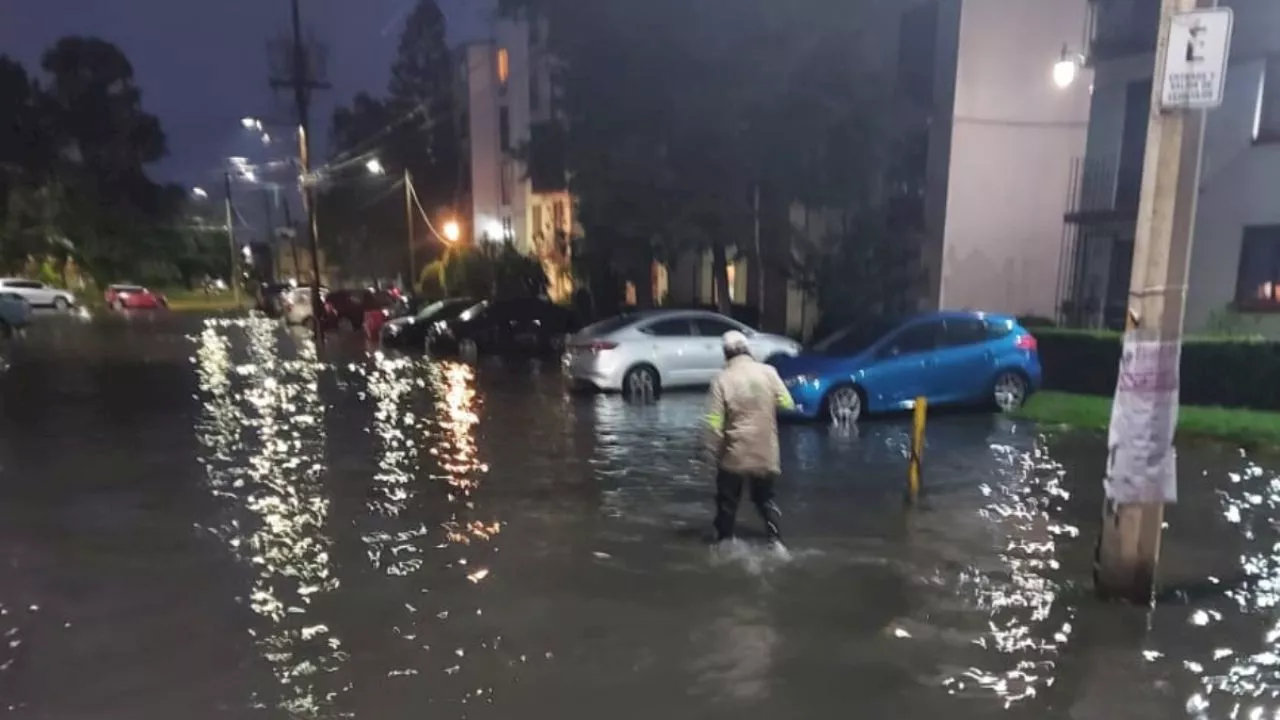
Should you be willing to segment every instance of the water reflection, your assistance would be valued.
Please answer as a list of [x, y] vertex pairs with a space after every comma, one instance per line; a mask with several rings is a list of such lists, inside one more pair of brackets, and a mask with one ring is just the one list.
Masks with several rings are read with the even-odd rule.
[[[323, 489], [324, 410], [318, 396], [319, 368], [311, 345], [297, 344], [293, 359], [283, 357], [275, 324], [259, 320], [210, 322], [197, 341], [196, 364], [206, 408], [197, 432], [206, 453], [203, 462], [210, 491], [228, 502], [227, 521], [213, 531], [231, 550], [250, 564], [254, 575], [247, 593], [247, 605], [261, 620], [249, 632], [282, 687], [278, 698], [258, 697], [252, 705], [276, 707], [296, 717], [330, 716], [341, 690], [325, 679], [348, 659], [339, 637], [317, 601], [340, 586], [329, 557], [331, 541], [326, 529], [329, 501]], [[235, 339], [244, 339], [247, 362], [236, 363]]]
[[[1222, 718], [1258, 720], [1280, 718], [1280, 622], [1274, 615], [1280, 596], [1280, 537], [1276, 519], [1280, 514], [1280, 475], [1244, 457], [1241, 469], [1225, 473], [1228, 483], [1217, 492], [1224, 522], [1238, 531], [1244, 549], [1237, 561], [1243, 577], [1231, 578], [1211, 577], [1210, 582], [1224, 588], [1221, 599], [1211, 599], [1183, 612], [1186, 631], [1194, 651], [1167, 659], [1161, 650], [1148, 650], [1147, 659], [1152, 662], [1179, 662], [1180, 669], [1197, 679], [1200, 687], [1188, 696], [1185, 707], [1189, 716], [1197, 719]], [[1254, 640], [1239, 642], [1252, 633]]]

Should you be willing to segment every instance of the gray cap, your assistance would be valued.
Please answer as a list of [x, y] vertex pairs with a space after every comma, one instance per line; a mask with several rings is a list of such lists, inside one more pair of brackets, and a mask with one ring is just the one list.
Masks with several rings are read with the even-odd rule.
[[741, 332], [734, 330], [726, 333], [722, 336], [722, 343], [723, 349], [727, 352], [747, 352], [749, 348], [747, 337]]

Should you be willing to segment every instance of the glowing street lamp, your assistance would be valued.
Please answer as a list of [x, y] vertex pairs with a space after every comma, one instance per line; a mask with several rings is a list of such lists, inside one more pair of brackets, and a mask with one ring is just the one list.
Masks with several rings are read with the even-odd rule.
[[459, 223], [454, 220], [450, 220], [443, 224], [443, 234], [446, 240], [451, 243], [455, 243], [460, 239], [461, 231]]
[[380, 176], [385, 174], [386, 172], [385, 168], [378, 158], [371, 158], [365, 165], [367, 171], [372, 175]]
[[246, 129], [249, 129], [261, 131], [263, 128], [263, 122], [259, 119], [252, 117], [244, 117], [241, 121], [242, 126]]
[[194, 187], [191, 191], [191, 193], [195, 198], [203, 200], [208, 198], [209, 196], [207, 191], [201, 187]]
[[1064, 45], [1059, 61], [1053, 65], [1053, 81], [1058, 88], [1065, 89], [1071, 86], [1077, 78], [1083, 59], [1079, 54], [1070, 52], [1068, 48]]

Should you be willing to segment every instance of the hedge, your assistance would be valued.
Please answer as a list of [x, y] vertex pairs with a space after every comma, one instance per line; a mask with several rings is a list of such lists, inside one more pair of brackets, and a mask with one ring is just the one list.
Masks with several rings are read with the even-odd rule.
[[[1185, 338], [1181, 360], [1181, 383], [1180, 400], [1183, 404], [1272, 410], [1280, 410], [1280, 342], [1232, 338], [1192, 338]], [[1111, 395], [1115, 392], [1121, 348], [1121, 334], [1112, 332], [1089, 332], [1039, 328], [1032, 331], [1037, 339], [1046, 389], [1092, 395]]]

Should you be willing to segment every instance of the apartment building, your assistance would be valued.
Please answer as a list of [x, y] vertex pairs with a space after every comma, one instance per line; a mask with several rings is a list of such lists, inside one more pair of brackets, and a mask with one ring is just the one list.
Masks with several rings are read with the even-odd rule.
[[518, 17], [495, 17], [488, 38], [465, 44], [457, 50], [459, 127], [462, 141], [463, 208], [468, 232], [478, 242], [510, 242], [522, 252], [541, 259], [551, 281], [550, 295], [559, 300], [573, 291], [568, 266], [570, 241], [574, 233], [574, 210], [564, 174], [530, 162], [532, 152], [547, 144], [533, 142], [541, 132], [553, 132], [551, 121], [556, 113], [552, 79], [553, 61], [546, 47], [545, 24]]
[[[1236, 15], [1223, 106], [1207, 113], [1193, 250], [1186, 306], [1188, 332], [1207, 332], [1232, 326], [1280, 338], [1280, 205], [1275, 198], [1280, 189], [1280, 3], [1275, 0], [1222, 0]], [[1093, 71], [1093, 97], [1086, 153], [1072, 164], [1070, 175], [1073, 192], [1065, 215], [1064, 272], [1060, 282], [1060, 315], [1065, 322], [1086, 327], [1123, 327], [1127, 302], [1148, 121], [1150, 116], [1160, 0], [1090, 0], [1085, 4], [1091, 19], [1092, 34], [1086, 58]]]

